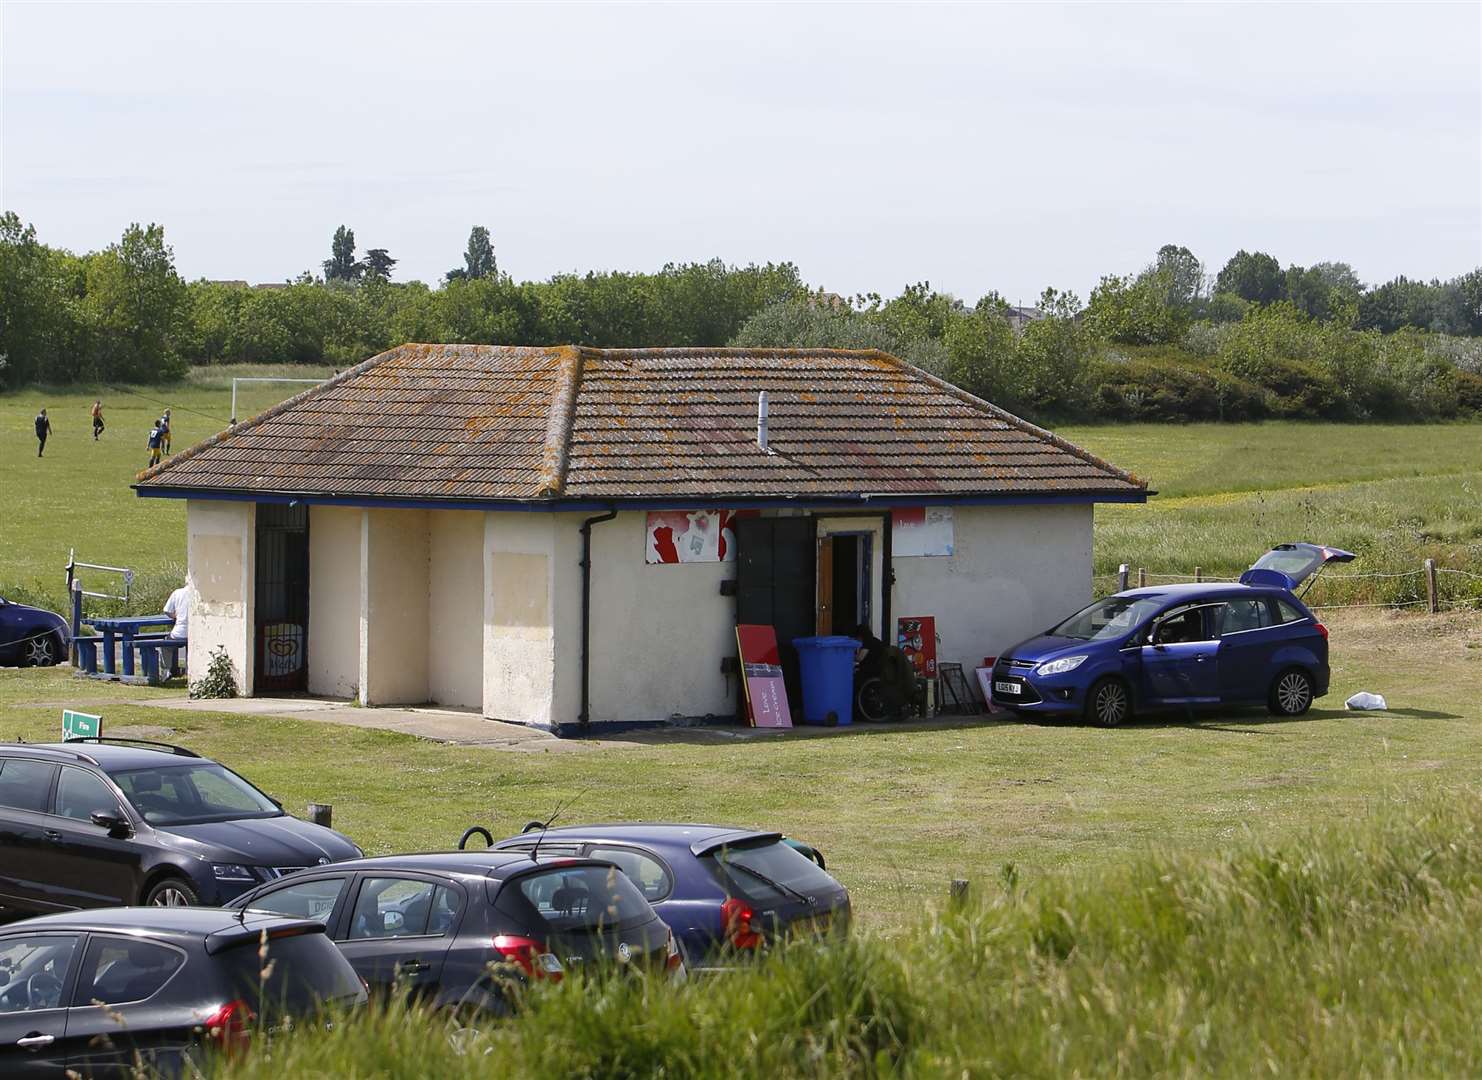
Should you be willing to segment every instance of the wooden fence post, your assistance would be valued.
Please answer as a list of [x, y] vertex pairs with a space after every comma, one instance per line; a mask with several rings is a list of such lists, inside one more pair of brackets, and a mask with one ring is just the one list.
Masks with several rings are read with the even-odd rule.
[[1427, 602], [1428, 612], [1437, 613], [1439, 609], [1436, 561], [1432, 558], [1428, 558], [1423, 561], [1426, 580]]
[[332, 826], [332, 804], [309, 803], [308, 808], [308, 818], [311, 823], [328, 828]]
[[1141, 588], [1146, 587], [1147, 581], [1147, 573], [1145, 567], [1138, 567], [1138, 587]]
[[1193, 579], [1195, 583], [1202, 583], [1202, 568], [1198, 566], [1194, 566]]
[[950, 886], [949, 900], [955, 905], [961, 905], [967, 900], [970, 885], [968, 879], [952, 879]]
[[1124, 563], [1119, 565], [1118, 574], [1118, 592], [1124, 591], [1128, 588], [1129, 570], [1128, 564]]

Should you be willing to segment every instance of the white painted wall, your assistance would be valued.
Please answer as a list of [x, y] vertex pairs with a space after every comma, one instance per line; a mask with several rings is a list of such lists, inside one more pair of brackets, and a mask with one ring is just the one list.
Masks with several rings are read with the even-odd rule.
[[255, 576], [255, 507], [252, 503], [191, 500], [187, 504], [187, 558], [193, 589], [188, 635], [188, 680], [193, 683], [205, 676], [212, 650], [222, 646], [231, 660], [240, 692], [250, 694], [254, 675], [253, 611]]
[[441, 705], [479, 708], [483, 703], [484, 551], [485, 513], [467, 511], [436, 511], [429, 513], [429, 572], [428, 699]]
[[377, 510], [365, 510], [361, 518], [359, 681], [362, 702], [367, 705], [420, 704], [428, 702], [429, 566], [428, 513], [420, 510]]
[[309, 693], [349, 699], [358, 696], [360, 669], [360, 588], [362, 509], [313, 505], [309, 511], [310, 574], [309, 633], [307, 649]]
[[[556, 526], [558, 515], [530, 512], [499, 512], [486, 516], [483, 543], [483, 712], [486, 717], [545, 726], [550, 725], [557, 714], [554, 706], [555, 636], [553, 632], [553, 581], [557, 552]], [[576, 566], [562, 567], [562, 573], [569, 576], [580, 572]], [[576, 659], [573, 653], [562, 661], [570, 665]]]
[[939, 639], [938, 662], [961, 662], [969, 679], [986, 655], [999, 655], [1008, 647], [1051, 626], [1091, 601], [1093, 507], [1088, 506], [956, 507], [953, 556], [895, 558], [896, 585], [892, 599], [892, 620], [908, 616], [935, 615]]
[[[645, 564], [647, 512], [631, 511], [592, 528], [593, 550], [591, 657], [591, 714], [593, 721], [663, 720], [672, 716], [735, 715], [737, 686], [733, 676], [729, 686], [719, 667], [723, 658], [736, 655], [734, 598], [720, 595], [720, 582], [735, 576], [736, 563]], [[580, 619], [579, 567], [571, 572], [576, 584], [575, 599], [567, 605], [573, 614], [570, 651], [561, 638], [561, 676], [571, 678], [576, 698], [575, 707], [562, 710], [562, 722], [575, 722], [579, 713]], [[567, 515], [560, 532], [577, 536], [576, 561], [580, 560], [579, 527], [586, 515]]]

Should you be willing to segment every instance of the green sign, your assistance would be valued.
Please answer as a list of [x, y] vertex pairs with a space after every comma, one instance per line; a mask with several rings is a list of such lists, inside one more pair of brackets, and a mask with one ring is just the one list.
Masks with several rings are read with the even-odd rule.
[[64, 710], [62, 715], [64, 740], [101, 737], [102, 717], [94, 715], [68, 710]]

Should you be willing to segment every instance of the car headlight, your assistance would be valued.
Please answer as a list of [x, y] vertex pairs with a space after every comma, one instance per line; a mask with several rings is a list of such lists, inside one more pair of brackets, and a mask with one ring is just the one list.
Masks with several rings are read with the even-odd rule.
[[1036, 674], [1046, 676], [1066, 673], [1077, 668], [1088, 659], [1088, 655], [1077, 655], [1058, 659], [1045, 663], [1036, 668]]
[[230, 882], [255, 882], [257, 878], [250, 867], [238, 864], [212, 864], [213, 873], [216, 880]]

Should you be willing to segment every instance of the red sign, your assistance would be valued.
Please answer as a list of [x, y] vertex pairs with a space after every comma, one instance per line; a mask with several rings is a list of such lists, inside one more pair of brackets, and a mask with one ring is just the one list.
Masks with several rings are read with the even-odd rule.
[[937, 674], [937, 666], [935, 620], [933, 616], [918, 617], [902, 617], [898, 619], [897, 644], [920, 677], [935, 678]]
[[752, 727], [792, 728], [785, 685], [775, 631], [772, 626], [739, 624], [736, 631], [747, 707], [747, 721]]

